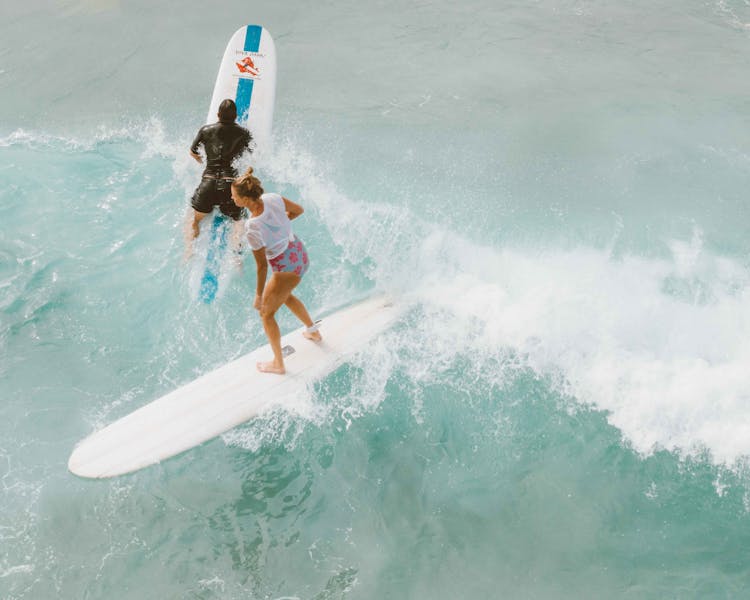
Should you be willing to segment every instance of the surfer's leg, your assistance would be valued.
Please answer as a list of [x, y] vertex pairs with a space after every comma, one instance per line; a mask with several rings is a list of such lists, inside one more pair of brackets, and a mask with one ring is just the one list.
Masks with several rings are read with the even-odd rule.
[[240, 220], [233, 221], [229, 246], [233, 256], [232, 257], [235, 268], [240, 272], [242, 272], [243, 265], [242, 258], [242, 241], [244, 230], [244, 222]]
[[258, 370], [262, 372], [281, 374], [285, 373], [284, 365], [281, 347], [281, 334], [274, 315], [278, 309], [288, 298], [292, 291], [300, 281], [300, 277], [293, 273], [283, 272], [274, 272], [265, 287], [262, 300], [260, 315], [267, 336], [274, 355], [273, 362], [257, 363]]
[[235, 220], [232, 225], [231, 235], [230, 240], [230, 247], [234, 252], [239, 253], [241, 248], [243, 236], [244, 228], [244, 222], [241, 220]]
[[190, 242], [199, 235], [199, 225], [200, 221], [212, 212], [215, 201], [216, 189], [216, 180], [204, 177], [196, 189], [191, 200], [191, 206], [193, 210], [193, 216], [192, 221], [186, 228], [186, 240], [191, 233]]
[[231, 198], [231, 181], [223, 179], [217, 185], [217, 190], [216, 197], [221, 199], [218, 205], [220, 212], [233, 220], [229, 243], [229, 247], [234, 256], [234, 263], [238, 270], [242, 268], [241, 254], [243, 233], [244, 233], [244, 223], [245, 209], [236, 205]]
[[190, 233], [192, 234], [191, 241], [196, 238], [199, 234], [200, 230], [199, 225], [202, 220], [211, 213], [204, 213], [194, 210], [193, 209], [192, 221], [190, 224]]
[[[308, 329], [313, 327], [314, 324], [304, 304], [297, 297], [290, 293], [289, 296], [285, 302], [285, 304], [290, 310]], [[320, 341], [322, 338], [320, 333], [316, 330], [314, 331], [307, 331], [303, 332], [303, 336], [313, 341]]]
[[[292, 274], [296, 275], [301, 279], [309, 268], [309, 258], [303, 243], [295, 236], [288, 246], [285, 252], [270, 261], [272, 267], [275, 273]], [[313, 341], [320, 341], [321, 337], [310, 316], [305, 306], [291, 291], [284, 302], [294, 315], [307, 326], [308, 330], [303, 333], [304, 337]]]
[[185, 219], [184, 230], [185, 247], [184, 260], [187, 260], [191, 258], [193, 251], [193, 242], [199, 233], [199, 222], [209, 214], [207, 213], [201, 213], [193, 209], [188, 209]]

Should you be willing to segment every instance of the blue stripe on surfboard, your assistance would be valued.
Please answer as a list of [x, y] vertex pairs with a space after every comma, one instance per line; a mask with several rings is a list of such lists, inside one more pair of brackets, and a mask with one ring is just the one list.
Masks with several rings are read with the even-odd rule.
[[215, 298], [218, 291], [219, 281], [219, 274], [223, 257], [227, 244], [227, 231], [229, 227], [229, 219], [220, 214], [214, 216], [212, 225], [206, 260], [206, 267], [200, 284], [199, 297], [204, 303], [211, 303]]
[[238, 120], [243, 121], [247, 120], [253, 88], [254, 81], [251, 79], [239, 79], [235, 101], [237, 109]]
[[[246, 121], [249, 110], [253, 91], [254, 79], [239, 79], [237, 89], [235, 100], [239, 120]], [[246, 26], [245, 39], [243, 49], [247, 52], [258, 52], [259, 48], [262, 31], [262, 27], [255, 25]]]
[[248, 25], [246, 28], [246, 33], [244, 45], [244, 50], [250, 52], [258, 52], [260, 43], [261, 34], [263, 27], [256, 25]]

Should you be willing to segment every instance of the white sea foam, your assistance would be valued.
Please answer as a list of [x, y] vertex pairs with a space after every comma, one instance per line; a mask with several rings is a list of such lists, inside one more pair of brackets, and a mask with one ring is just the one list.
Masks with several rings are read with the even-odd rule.
[[407, 370], [419, 379], [460, 352], [475, 357], [521, 356], [524, 366], [560, 382], [560, 391], [584, 405], [606, 412], [608, 420], [637, 452], [645, 454], [664, 448], [684, 456], [708, 453], [714, 462], [730, 466], [750, 454], [750, 369], [750, 276], [745, 265], [705, 249], [699, 228], [689, 240], [664, 240], [672, 255], [659, 258], [628, 255], [613, 258], [609, 250], [589, 247], [534, 252], [527, 249], [484, 247], [423, 220], [403, 207], [392, 206], [375, 197], [367, 205], [350, 200], [330, 184], [310, 156], [282, 143], [265, 167], [276, 181], [294, 185], [313, 207], [348, 261], [372, 264], [366, 270], [377, 285], [420, 302], [427, 319], [401, 338], [406, 345], [410, 336], [428, 340], [435, 350], [428, 366], [422, 354]]
[[[498, 248], [479, 245], [456, 232], [422, 219], [413, 209], [374, 195], [365, 202], [350, 200], [326, 175], [327, 169], [291, 136], [280, 135], [272, 152], [255, 156], [255, 164], [273, 184], [294, 186], [341, 252], [342, 262], [315, 277], [333, 285], [316, 284], [321, 310], [329, 310], [359, 292], [349, 278], [352, 264], [381, 289], [408, 298], [422, 307], [422, 321], [409, 325], [390, 351], [382, 351], [383, 374], [392, 369], [398, 349], [429, 340], [433, 355], [405, 367], [409, 376], [421, 382], [457, 355], [522, 359], [524, 366], [560, 382], [560, 390], [585, 405], [607, 412], [608, 420], [638, 452], [647, 454], [661, 447], [687, 456], [708, 452], [717, 464], [732, 465], [750, 454], [750, 419], [745, 408], [750, 396], [750, 274], [745, 264], [707, 249], [698, 227], [689, 239], [663, 240], [670, 255], [660, 258], [629, 255], [614, 257], [609, 249], [588, 247], [538, 251], [513, 247]], [[137, 130], [100, 132], [92, 142], [53, 138], [20, 130], [0, 140], [0, 145], [68, 147], [84, 151], [104, 141], [133, 137], [149, 140], [143, 157], [162, 156], [172, 160], [175, 185], [193, 186], [194, 174], [182, 141], [170, 142], [158, 120], [151, 120]], [[354, 418], [370, 399], [379, 397], [385, 384], [382, 379], [362, 386], [346, 400], [348, 418]], [[266, 435], [255, 430], [246, 441], [253, 447], [284, 430], [278, 415]], [[297, 418], [321, 418], [306, 402], [298, 402]], [[242, 443], [242, 437], [230, 436], [227, 441]]]

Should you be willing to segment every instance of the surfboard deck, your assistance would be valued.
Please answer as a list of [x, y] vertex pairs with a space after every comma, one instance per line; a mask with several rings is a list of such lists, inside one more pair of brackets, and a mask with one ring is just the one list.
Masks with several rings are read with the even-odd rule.
[[237, 106], [237, 121], [250, 130], [256, 143], [262, 146], [268, 144], [272, 126], [275, 98], [277, 67], [275, 45], [270, 33], [260, 25], [248, 25], [238, 29], [229, 40], [220, 64], [206, 120], [207, 123], [215, 122], [217, 118], [218, 106], [225, 98], [233, 98]]
[[282, 346], [285, 350], [286, 375], [263, 374], [257, 371], [255, 362], [272, 360], [272, 353], [269, 344], [257, 349], [159, 398], [87, 437], [76, 446], [69, 459], [68, 468], [74, 474], [88, 478], [105, 478], [129, 473], [177, 455], [217, 436], [257, 416], [286, 397], [306, 392], [308, 386], [328, 374], [394, 323], [401, 313], [401, 307], [383, 296], [352, 305], [324, 318], [321, 325], [322, 342], [313, 342], [302, 337], [303, 327], [282, 337]]
[[[237, 106], [238, 122], [250, 130], [256, 150], [267, 147], [270, 141], [275, 99], [276, 81], [276, 55], [274, 40], [266, 29], [258, 25], [248, 25], [238, 29], [229, 40], [221, 60], [205, 123], [216, 122], [219, 104], [225, 99], [232, 98]], [[207, 304], [213, 302], [220, 292], [223, 284], [228, 278], [223, 272], [227, 267], [227, 239], [225, 218], [214, 208], [213, 215], [205, 220], [210, 229], [204, 234], [209, 236], [205, 260], [201, 267], [202, 274], [198, 288], [198, 299]]]

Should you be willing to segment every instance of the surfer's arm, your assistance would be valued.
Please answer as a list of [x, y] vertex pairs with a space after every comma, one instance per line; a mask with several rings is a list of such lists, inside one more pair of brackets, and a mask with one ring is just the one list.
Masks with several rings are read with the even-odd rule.
[[282, 197], [284, 203], [285, 209], [290, 220], [292, 220], [300, 216], [304, 211], [303, 207], [296, 203], [284, 197]]
[[198, 153], [199, 145], [203, 142], [202, 137], [203, 127], [198, 132], [190, 148], [190, 154], [197, 162], [202, 163], [203, 161], [202, 156]]
[[255, 259], [257, 268], [257, 275], [256, 296], [253, 305], [255, 309], [260, 310], [262, 298], [267, 276], [268, 264], [265, 250], [265, 246], [257, 250], [253, 250], [253, 255]]

